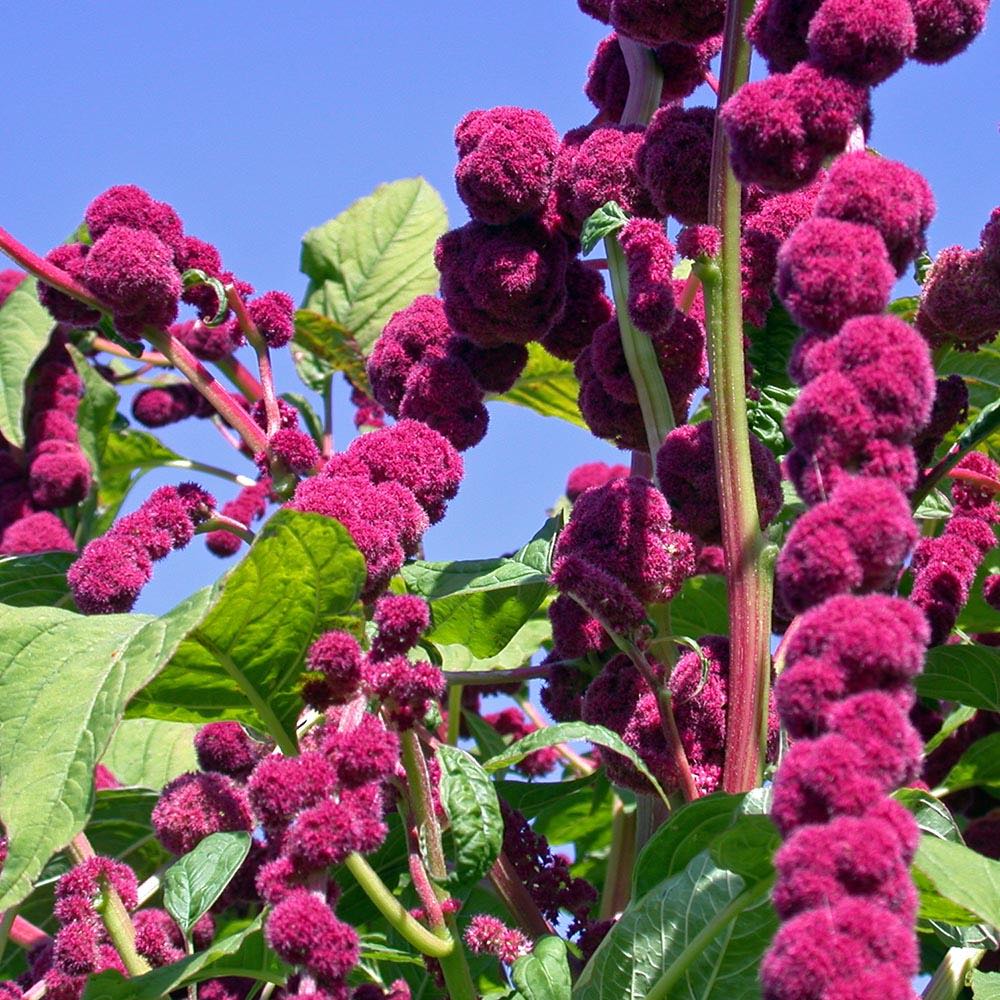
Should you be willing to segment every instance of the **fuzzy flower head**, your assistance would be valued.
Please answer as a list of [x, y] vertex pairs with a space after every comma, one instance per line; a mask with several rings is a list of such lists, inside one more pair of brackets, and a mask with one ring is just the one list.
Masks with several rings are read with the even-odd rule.
[[396, 481], [410, 490], [433, 524], [443, 517], [448, 500], [456, 496], [463, 474], [463, 463], [460, 455], [444, 437], [417, 421], [402, 420], [391, 427], [356, 438], [348, 448], [347, 455], [365, 469], [373, 482]]
[[807, 33], [811, 21], [823, 0], [761, 0], [756, 5], [747, 23], [746, 34], [759, 53], [765, 57], [769, 70], [773, 73], [786, 73], [798, 63], [805, 60], [808, 54]]
[[507, 965], [512, 964], [517, 958], [530, 952], [532, 943], [520, 930], [509, 928], [499, 919], [485, 914], [476, 914], [471, 919], [462, 938], [466, 945], [474, 954], [491, 954]]
[[165, 787], [151, 817], [153, 828], [162, 845], [176, 855], [185, 855], [209, 834], [227, 831], [249, 831], [254, 827], [248, 799], [243, 789], [225, 775], [212, 772], [197, 773], [191, 772], [175, 779]]
[[321, 801], [332, 793], [336, 778], [333, 768], [324, 755], [310, 751], [296, 757], [270, 756], [263, 758], [252, 773], [247, 786], [247, 794], [255, 815], [269, 835], [282, 831], [299, 812]]
[[[606, 378], [599, 377], [592, 361], [592, 346], [588, 346], [578, 355], [574, 366], [580, 385], [578, 404], [587, 426], [596, 437], [607, 440], [622, 449], [643, 450], [648, 447], [641, 410], [636, 402], [625, 402], [610, 393], [605, 386]], [[602, 331], [599, 327], [595, 334], [595, 340]]]
[[370, 853], [380, 845], [388, 830], [381, 820], [381, 802], [378, 790], [364, 785], [360, 790], [341, 790], [339, 801], [327, 798], [300, 813], [290, 826], [285, 836], [282, 849], [292, 862], [297, 872], [321, 871], [332, 865], [342, 863], [351, 852]]
[[685, 225], [707, 224], [712, 139], [715, 116], [714, 110], [706, 107], [683, 108], [676, 105], [669, 105], [656, 111], [645, 132], [637, 159], [639, 176], [661, 215], [671, 215]]
[[104, 614], [130, 611], [142, 589], [151, 577], [152, 567], [150, 558], [144, 549], [127, 539], [121, 539], [110, 533], [93, 540], [87, 545], [80, 557], [70, 568], [67, 574], [67, 580], [77, 606], [85, 614]]
[[270, 947], [285, 961], [318, 974], [325, 980], [340, 983], [359, 959], [358, 937], [352, 928], [338, 920], [325, 902], [304, 889], [292, 892], [276, 906], [269, 916], [265, 928], [265, 936]]
[[408, 375], [398, 412], [399, 417], [425, 423], [450, 441], [457, 451], [463, 451], [477, 444], [485, 437], [490, 417], [483, 402], [483, 392], [469, 368], [461, 359], [452, 355], [431, 359], [413, 367]]
[[481, 347], [458, 335], [453, 335], [447, 343], [448, 354], [460, 362], [467, 368], [481, 391], [502, 394], [509, 391], [520, 377], [528, 361], [528, 350], [524, 345], [509, 343], [490, 348]]
[[623, 465], [609, 465], [603, 462], [590, 462], [579, 466], [571, 470], [567, 479], [565, 490], [567, 498], [573, 503], [586, 489], [603, 486], [615, 479], [629, 477], [629, 469]]
[[56, 515], [47, 510], [28, 514], [5, 527], [0, 534], [0, 555], [30, 555], [48, 551], [76, 552], [75, 540], [62, 520]]
[[510, 342], [524, 344], [544, 336], [559, 318], [565, 305], [565, 277], [568, 255], [565, 241], [559, 236], [552, 237], [539, 223], [526, 221], [499, 229], [475, 221], [444, 234], [438, 242], [435, 252], [435, 263], [441, 274], [441, 286], [447, 318], [453, 329], [484, 348]]
[[[57, 322], [64, 323], [70, 326], [85, 328], [100, 323], [101, 313], [51, 286], [43, 282], [39, 282], [38, 287], [39, 300]], [[83, 271], [90, 248], [81, 243], [71, 243], [57, 246], [45, 256], [45, 260], [66, 272], [70, 277], [79, 282], [83, 282], [84, 278]]]
[[809, 330], [832, 334], [848, 319], [858, 315], [881, 312], [886, 305], [896, 275], [889, 262], [885, 245], [877, 231], [868, 226], [826, 218], [813, 218], [799, 226], [779, 251], [777, 292], [797, 323]]
[[874, 5], [857, 3], [852, 0], [824, 0], [810, 23], [807, 39], [810, 61], [824, 71], [841, 76], [862, 86], [876, 86], [899, 70], [914, 50], [917, 38], [912, 9], [908, 0], [892, 0]]
[[672, 281], [674, 248], [668, 239], [661, 223], [652, 219], [631, 219], [617, 235], [626, 259], [629, 285], [628, 314], [634, 324], [646, 333], [667, 335], [676, 317]]
[[938, 254], [922, 288], [915, 326], [935, 346], [953, 341], [959, 349], [971, 350], [993, 339], [1000, 327], [1000, 279], [981, 250], [966, 250], [958, 245], [943, 250]]
[[612, 318], [613, 307], [605, 292], [605, 286], [601, 274], [574, 257], [569, 262], [566, 273], [566, 303], [562, 316], [541, 339], [542, 346], [551, 354], [563, 360], [575, 361], [582, 350], [589, 345], [597, 328]]
[[356, 788], [370, 782], [380, 781], [392, 775], [399, 760], [399, 742], [395, 733], [387, 729], [375, 715], [365, 714], [354, 729], [345, 731], [332, 729], [324, 733], [321, 748], [335, 768], [338, 780], [343, 787]]
[[302, 475], [307, 473], [320, 463], [320, 452], [311, 436], [303, 431], [291, 428], [284, 428], [276, 431], [269, 440], [269, 446], [273, 455], [277, 459], [293, 474]]
[[135, 230], [147, 230], [156, 236], [171, 249], [171, 253], [180, 253], [184, 248], [183, 226], [174, 209], [166, 203], [156, 201], [147, 192], [135, 185], [117, 185], [103, 192], [88, 205], [84, 217], [92, 240], [96, 242], [115, 226], [119, 226]]
[[347, 631], [327, 631], [313, 642], [307, 653], [306, 664], [309, 670], [322, 676], [329, 704], [343, 704], [349, 701], [359, 689], [362, 677], [362, 653], [357, 641]]
[[269, 347], [277, 349], [286, 346], [294, 336], [294, 300], [287, 293], [280, 291], [268, 291], [247, 304], [247, 313], [264, 338]]
[[556, 195], [560, 210], [574, 232], [578, 234], [586, 219], [596, 210], [609, 201], [615, 201], [630, 216], [657, 217], [657, 210], [638, 173], [637, 158], [643, 139], [643, 129], [638, 126], [608, 126], [588, 130], [563, 143], [555, 173]]
[[917, 40], [913, 56], [919, 62], [933, 64], [946, 62], [966, 49], [981, 31], [985, 23], [989, 0], [912, 0], [911, 4], [916, 30]]
[[426, 601], [416, 595], [386, 595], [376, 602], [372, 618], [378, 630], [372, 645], [372, 658], [382, 659], [403, 653], [413, 647], [430, 626], [430, 610]]
[[182, 289], [179, 274], [174, 266], [172, 251], [150, 231], [133, 229], [119, 225], [110, 227], [92, 246], [83, 266], [83, 281], [97, 297], [111, 306], [120, 333], [133, 339], [138, 339], [145, 324], [165, 330], [176, 318], [178, 300]]
[[[817, 198], [815, 211], [817, 215], [871, 226], [878, 230], [882, 237], [897, 275], [902, 275], [909, 264], [916, 259], [926, 246], [926, 231], [935, 214], [935, 205], [930, 186], [920, 174], [901, 163], [874, 155], [865, 150], [842, 154], [833, 164]], [[908, 9], [906, 0], [900, 0], [901, 4]]]
[[[721, 538], [721, 518], [715, 474], [715, 460], [712, 436], [713, 428], [712, 421], [680, 426], [668, 434], [656, 457], [657, 478], [671, 508], [677, 526], [707, 542], [718, 542]], [[750, 446], [758, 511], [761, 527], [766, 528], [780, 511], [783, 502], [780, 470], [774, 455], [751, 433]]]
[[236, 721], [208, 723], [200, 729], [193, 740], [199, 765], [205, 771], [218, 772], [238, 780], [245, 780], [260, 758], [265, 748], [251, 739], [244, 728]]
[[55, 915], [63, 924], [81, 919], [80, 910], [72, 905], [73, 901], [83, 901], [90, 906], [98, 904], [107, 884], [117, 892], [127, 911], [137, 907], [137, 882], [135, 874], [128, 865], [107, 857], [97, 856], [86, 860], [69, 871], [58, 880], [55, 889]]
[[786, 607], [797, 614], [837, 594], [887, 589], [894, 582], [918, 535], [906, 497], [891, 483], [876, 478], [859, 476], [845, 479], [833, 492], [829, 500], [812, 508], [796, 521], [778, 558], [776, 573], [780, 595]]
[[554, 566], [558, 571], [560, 561], [571, 555], [579, 557], [627, 584], [640, 599], [646, 602], [664, 600], [674, 595], [693, 568], [694, 554], [689, 537], [673, 528], [670, 509], [662, 494], [647, 480], [637, 477], [616, 479], [602, 487], [587, 491], [577, 499], [569, 523], [557, 542]]
[[432, 700], [442, 697], [445, 687], [444, 677], [438, 668], [425, 661], [410, 661], [405, 656], [397, 655], [388, 659], [368, 662], [365, 673], [365, 680], [370, 691], [384, 702], [390, 721], [400, 730], [411, 728], [424, 717]]
[[540, 217], [545, 207], [560, 139], [549, 119], [542, 112], [513, 107], [499, 107], [486, 111], [471, 111], [457, 126], [455, 137], [460, 159], [455, 174], [458, 193], [473, 217], [482, 222], [497, 225], [509, 224], [523, 217]]
[[90, 488], [92, 479], [90, 465], [77, 442], [50, 439], [42, 442], [33, 450], [28, 471], [28, 485], [35, 508], [48, 509], [75, 505], [85, 498]]
[[139, 391], [132, 400], [132, 413], [137, 422], [148, 428], [158, 428], [179, 422], [189, 417], [207, 418], [216, 413], [210, 403], [189, 383], [178, 383], [161, 386], [150, 386]]
[[816, 177], [825, 157], [842, 152], [854, 126], [867, 110], [867, 89], [834, 76], [829, 76], [807, 63], [799, 63], [791, 72], [778, 74], [745, 85], [727, 102], [722, 111], [723, 119], [732, 148], [731, 161], [737, 177], [745, 184], [758, 184], [768, 190], [791, 191], [804, 186]]
[[651, 47], [672, 41], [695, 45], [704, 41], [722, 31], [725, 11], [725, 0], [706, 0], [696, 3], [685, 0], [611, 0], [609, 11], [610, 23], [622, 34]]

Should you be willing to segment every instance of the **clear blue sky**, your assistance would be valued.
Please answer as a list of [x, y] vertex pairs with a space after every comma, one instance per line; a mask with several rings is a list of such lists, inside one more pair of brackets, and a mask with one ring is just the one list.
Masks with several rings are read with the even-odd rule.
[[[454, 226], [467, 220], [452, 184], [454, 124], [470, 109], [511, 103], [542, 109], [562, 131], [591, 119], [594, 111], [582, 93], [585, 70], [604, 28], [578, 12], [574, 0], [514, 0], [486, 5], [469, 0], [263, 3], [252, 0], [208, 3], [60, 2], [36, 0], [5, 10], [0, 224], [43, 253], [66, 237], [93, 196], [114, 183], [135, 182], [176, 207], [190, 232], [219, 244], [227, 265], [261, 289], [282, 288], [299, 300], [305, 283], [297, 268], [300, 236], [385, 180], [422, 174], [443, 194]], [[1000, 201], [1000, 16], [996, 14], [972, 49], [944, 67], [908, 67], [875, 92], [874, 146], [922, 171], [934, 187], [940, 214], [930, 234], [933, 251], [952, 243], [973, 244], [991, 208]], [[516, 548], [535, 531], [575, 463], [594, 459], [615, 460], [618, 453], [579, 430], [495, 403], [487, 441], [466, 454], [467, 478], [447, 517], [425, 539], [429, 558], [472, 558]], [[159, 612], [216, 576], [221, 567], [199, 541], [159, 565], [139, 609]], [[180, 452], [240, 469], [240, 461], [199, 424], [190, 423], [164, 436]], [[337, 431], [341, 445], [352, 433], [346, 400], [339, 399]], [[300, 389], [289, 363], [279, 364], [279, 389]], [[156, 484], [180, 477], [151, 475], [139, 486], [137, 501]], [[205, 483], [228, 499], [226, 483]]]

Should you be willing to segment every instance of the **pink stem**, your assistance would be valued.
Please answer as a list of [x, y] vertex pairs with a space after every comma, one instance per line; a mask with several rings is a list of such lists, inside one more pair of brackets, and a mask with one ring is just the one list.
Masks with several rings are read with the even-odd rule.
[[594, 258], [583, 261], [584, 266], [597, 270], [607, 270], [608, 266], [607, 258]]
[[229, 286], [227, 290], [228, 301], [235, 314], [241, 329], [257, 355], [261, 386], [267, 419], [268, 438], [280, 429], [280, 415], [274, 386], [273, 371], [267, 343], [250, 316], [242, 299], [235, 287]]
[[712, 90], [717, 95], [719, 91], [719, 83], [716, 77], [712, 74], [710, 70], [706, 68], [704, 72], [704, 81]]
[[13, 943], [26, 950], [30, 950], [51, 940], [50, 936], [43, 930], [20, 916], [15, 916], [9, 931], [9, 938]]
[[408, 857], [408, 863], [414, 887], [419, 897], [428, 921], [432, 929], [444, 927], [444, 916], [440, 905], [420, 857], [412, 849]]
[[105, 304], [96, 299], [90, 291], [72, 278], [69, 274], [38, 255], [23, 245], [4, 229], [0, 228], [0, 250], [35, 276], [47, 284], [95, 309], [110, 312]]
[[679, 311], [685, 315], [688, 315], [696, 299], [698, 290], [701, 285], [701, 280], [693, 270], [688, 277], [680, 297], [677, 301], [677, 307]]
[[994, 494], [1000, 493], [1000, 482], [988, 476], [964, 469], [952, 469], [946, 474], [949, 478], [970, 483]]
[[260, 383], [252, 373], [232, 354], [216, 362], [217, 366], [233, 383], [240, 392], [251, 402], [255, 402], [261, 399], [263, 394], [263, 389]]

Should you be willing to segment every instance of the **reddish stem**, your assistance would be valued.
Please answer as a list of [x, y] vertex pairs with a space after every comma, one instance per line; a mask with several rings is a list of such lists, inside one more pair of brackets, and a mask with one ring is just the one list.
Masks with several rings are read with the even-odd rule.
[[411, 849], [408, 858], [408, 862], [412, 881], [429, 923], [432, 929], [444, 928], [444, 916], [433, 887], [422, 862], [415, 850]]
[[583, 261], [584, 266], [597, 270], [607, 270], [608, 266], [607, 258], [594, 258]]
[[970, 470], [962, 469], [952, 469], [946, 474], [949, 478], [970, 483], [994, 494], [1000, 493], [1000, 482], [993, 478]]
[[18, 946], [26, 950], [30, 950], [51, 940], [50, 935], [32, 923], [19, 916], [15, 916], [9, 931], [9, 940]]
[[4, 229], [0, 227], [0, 250], [40, 280], [75, 299], [95, 309], [103, 311], [110, 311], [106, 305], [94, 297], [92, 293], [63, 270], [38, 255], [23, 245]]
[[263, 394], [262, 386], [255, 376], [232, 354], [216, 362], [217, 366], [232, 382], [241, 393], [251, 402], [255, 402], [261, 399]]
[[556, 933], [554, 928], [541, 912], [505, 853], [501, 852], [489, 873], [489, 878], [498, 894], [521, 927], [530, 937], [535, 938]]
[[679, 298], [676, 304], [679, 311], [685, 315], [688, 315], [696, 299], [698, 290], [701, 285], [701, 281], [698, 275], [693, 270], [686, 280], [685, 285]]
[[144, 352], [137, 358], [124, 348], [101, 336], [95, 336], [90, 343], [94, 350], [100, 351], [129, 360], [141, 362], [148, 366], [159, 367], [170, 367], [170, 363], [160, 352]]
[[234, 286], [228, 286], [226, 291], [229, 303], [235, 314], [242, 331], [253, 348], [257, 356], [261, 387], [267, 419], [267, 431], [269, 438], [280, 429], [280, 416], [274, 384], [273, 371], [267, 343], [249, 314], [241, 296]]

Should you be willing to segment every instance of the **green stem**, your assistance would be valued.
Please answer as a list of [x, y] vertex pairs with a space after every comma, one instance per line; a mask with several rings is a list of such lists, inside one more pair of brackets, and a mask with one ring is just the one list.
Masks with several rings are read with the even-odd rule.
[[[720, 261], [695, 265], [704, 288], [710, 371], [714, 445], [729, 593], [731, 646], [726, 746], [723, 787], [728, 792], [743, 792], [758, 786], [762, 780], [770, 679], [770, 630], [773, 556], [761, 534], [751, 465], [745, 391], [745, 369], [740, 250], [742, 189], [730, 166], [728, 141], [720, 118], [716, 116], [710, 184], [710, 221], [722, 234]], [[751, 49], [742, 28], [753, 7], [753, 0], [740, 0], [728, 6], [719, 94], [719, 108], [748, 79]]]
[[629, 90], [620, 123], [624, 125], [638, 124], [645, 125], [660, 106], [663, 80], [663, 71], [652, 50], [624, 36], [619, 36], [619, 43], [629, 75]]
[[986, 953], [983, 949], [953, 947], [947, 952], [921, 996], [922, 1000], [955, 1000], [963, 990], [966, 978], [978, 965]]
[[461, 723], [462, 703], [462, 685], [456, 684], [448, 687], [448, 702], [447, 743], [453, 746], [458, 744]]
[[147, 468], [168, 467], [189, 470], [202, 473], [226, 480], [242, 487], [255, 486], [257, 481], [250, 477], [241, 474], [233, 473], [226, 469], [197, 461], [188, 459], [177, 459], [164, 462], [150, 463]]
[[455, 941], [450, 937], [446, 939], [429, 931], [411, 916], [360, 854], [353, 853], [345, 860], [344, 865], [385, 919], [406, 941], [423, 954], [441, 960], [455, 949]]
[[2, 960], [10, 934], [11, 929], [16, 918], [16, 909], [12, 908], [8, 910], [0, 913], [0, 960]]
[[617, 796], [613, 807], [611, 848], [607, 861], [606, 873], [600, 902], [599, 919], [608, 919], [623, 911], [628, 903], [631, 886], [631, 876], [636, 854], [637, 812], [635, 808], [627, 809]]
[[774, 879], [767, 879], [745, 890], [737, 896], [725, 907], [717, 913], [687, 945], [645, 996], [645, 1000], [668, 1000], [672, 995], [672, 991], [686, 973], [693, 963], [716, 938], [721, 930], [744, 910], [768, 892]]
[[[446, 895], [439, 887], [448, 876], [441, 835], [441, 830], [434, 808], [430, 776], [417, 733], [411, 729], [401, 733], [401, 758], [407, 776], [409, 797], [412, 810], [423, 833], [430, 875], [438, 885], [436, 889], [440, 899]], [[454, 1000], [475, 1000], [477, 993], [470, 973], [454, 916], [446, 915], [445, 926], [436, 930], [439, 936], [453, 942], [454, 947], [439, 959], [448, 994]]]
[[[118, 953], [128, 973], [132, 976], [139, 976], [151, 971], [150, 964], [136, 951], [134, 930], [131, 919], [115, 889], [107, 879], [101, 878], [102, 902], [98, 908], [101, 918], [112, 944]], [[69, 856], [76, 866], [97, 856], [85, 834], [81, 832], [75, 836], [66, 849]]]
[[649, 453], [654, 462], [659, 447], [666, 435], [674, 426], [673, 412], [655, 349], [649, 336], [634, 326], [628, 313], [628, 276], [625, 256], [617, 237], [612, 234], [605, 238], [605, 242], [613, 295], [625, 358], [636, 390], [645, 428]]
[[657, 795], [637, 793], [635, 844], [635, 854], [638, 854], [660, 826], [669, 818], [671, 810]]
[[219, 530], [223, 530], [239, 538], [248, 544], [252, 544], [255, 538], [255, 533], [240, 522], [230, 517], [217, 513], [197, 526], [194, 534], [206, 534]]

